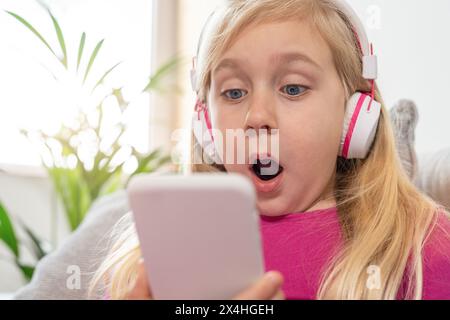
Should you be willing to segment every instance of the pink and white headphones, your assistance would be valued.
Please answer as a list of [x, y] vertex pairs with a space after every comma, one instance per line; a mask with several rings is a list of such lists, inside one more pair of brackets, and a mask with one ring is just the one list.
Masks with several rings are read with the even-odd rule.
[[[339, 155], [346, 159], [362, 159], [366, 158], [369, 151], [374, 140], [381, 112], [381, 104], [374, 99], [374, 93], [375, 81], [378, 75], [377, 58], [373, 53], [373, 49], [372, 45], [369, 41], [362, 22], [359, 18], [356, 13], [345, 0], [330, 0], [348, 19], [358, 40], [359, 48], [362, 54], [362, 74], [363, 78], [371, 81], [372, 85], [372, 93], [357, 92], [352, 95], [347, 103], [344, 121], [344, 127], [341, 139]], [[222, 159], [214, 144], [213, 125], [208, 106], [201, 100], [197, 99], [192, 123], [194, 135], [197, 141], [202, 147], [204, 151], [211, 159], [217, 163], [221, 163]], [[196, 67], [197, 63], [201, 63], [204, 58], [203, 46], [202, 45], [205, 34], [214, 30], [214, 26], [221, 20], [221, 10], [216, 10], [210, 16], [201, 34], [198, 47], [197, 55], [193, 60], [193, 67], [191, 73], [192, 88], [198, 94], [199, 90], [197, 80]]]

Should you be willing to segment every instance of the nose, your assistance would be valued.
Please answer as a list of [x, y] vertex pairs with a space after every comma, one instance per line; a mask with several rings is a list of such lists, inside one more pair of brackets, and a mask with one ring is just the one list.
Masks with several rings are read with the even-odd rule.
[[247, 113], [245, 121], [245, 126], [246, 130], [251, 129], [258, 131], [262, 129], [266, 129], [269, 134], [271, 130], [279, 128], [278, 126], [275, 108], [275, 101], [268, 95], [262, 95], [258, 98], [254, 98], [249, 107]]

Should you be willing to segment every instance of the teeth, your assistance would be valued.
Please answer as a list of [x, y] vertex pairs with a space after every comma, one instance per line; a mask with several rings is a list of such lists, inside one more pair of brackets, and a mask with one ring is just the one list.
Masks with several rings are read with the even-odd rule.
[[252, 166], [255, 164], [260, 163], [261, 165], [268, 166], [273, 162], [278, 163], [276, 159], [272, 157], [268, 154], [258, 154], [254, 153], [256, 154], [252, 154], [249, 159], [250, 166]]
[[258, 164], [262, 167], [266, 168], [271, 166], [274, 161], [273, 162], [270, 158], [266, 158], [264, 159], [258, 160]]
[[257, 161], [252, 167], [253, 172], [262, 180], [264, 181], [268, 181], [273, 179], [277, 177], [283, 170], [283, 168], [276, 162], [268, 158], [267, 158], [262, 161], [258, 159]]

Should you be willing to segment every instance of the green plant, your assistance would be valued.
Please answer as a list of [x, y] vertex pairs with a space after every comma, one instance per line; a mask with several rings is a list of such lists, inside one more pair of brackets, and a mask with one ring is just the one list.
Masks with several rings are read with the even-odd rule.
[[[93, 201], [100, 196], [114, 191], [125, 186], [131, 177], [137, 174], [152, 172], [169, 162], [170, 158], [159, 149], [146, 154], [141, 154], [133, 146], [121, 144], [121, 139], [127, 129], [125, 122], [119, 121], [115, 127], [117, 133], [113, 141], [106, 148], [101, 146], [105, 140], [103, 135], [104, 115], [108, 110], [105, 106], [105, 101], [110, 98], [114, 99], [120, 110], [121, 120], [130, 103], [124, 99], [122, 88], [110, 88], [109, 92], [93, 107], [89, 109], [90, 115], [80, 108], [75, 126], [62, 124], [60, 129], [55, 135], [49, 135], [41, 131], [36, 132], [22, 131], [25, 136], [40, 146], [42, 162], [46, 168], [53, 182], [56, 191], [62, 201], [71, 229], [75, 230], [82, 221]], [[83, 32], [80, 38], [76, 58], [76, 69], [71, 71], [65, 40], [62, 29], [51, 11], [47, 9], [49, 15], [52, 21], [59, 45], [60, 55], [50, 44], [27, 20], [15, 13], [8, 11], [6, 12], [30, 30], [60, 63], [66, 72], [74, 72], [81, 80], [81, 87], [86, 87], [93, 67], [105, 40], [100, 40], [90, 54], [85, 67], [82, 67], [87, 35]], [[148, 83], [143, 88], [143, 92], [156, 91], [160, 90], [162, 81], [175, 69], [179, 62], [177, 58], [169, 61], [158, 69], [149, 79]], [[115, 64], [103, 73], [97, 81], [92, 81], [93, 85], [87, 90], [92, 94], [103, 84], [105, 79], [122, 63]], [[88, 158], [82, 157], [83, 141], [89, 136], [93, 146], [93, 150]], [[123, 168], [126, 162], [134, 158], [136, 169], [130, 174], [125, 174]], [[119, 161], [119, 155], [125, 152], [129, 154]]]
[[27, 238], [26, 240], [20, 241], [11, 220], [10, 216], [4, 206], [0, 202], [0, 241], [4, 243], [14, 257], [14, 262], [21, 271], [26, 280], [30, 280], [33, 274], [35, 267], [32, 265], [22, 263], [21, 259], [22, 255], [21, 244], [28, 244], [30, 251], [37, 262], [44, 257], [47, 253], [45, 249], [45, 245], [24, 223], [19, 220], [19, 225]]

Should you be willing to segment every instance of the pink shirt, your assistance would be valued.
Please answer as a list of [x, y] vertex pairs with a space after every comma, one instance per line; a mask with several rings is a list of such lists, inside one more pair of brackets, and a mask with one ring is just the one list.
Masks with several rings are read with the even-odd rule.
[[[276, 217], [261, 216], [261, 227], [266, 271], [278, 269], [284, 276], [285, 280], [283, 289], [287, 299], [315, 299], [323, 271], [337, 251], [341, 242], [340, 226], [336, 208], [331, 208], [307, 213], [297, 213]], [[423, 253], [424, 269], [423, 299], [450, 299], [450, 220], [441, 213], [438, 220], [438, 224], [433, 230], [425, 245]]]

